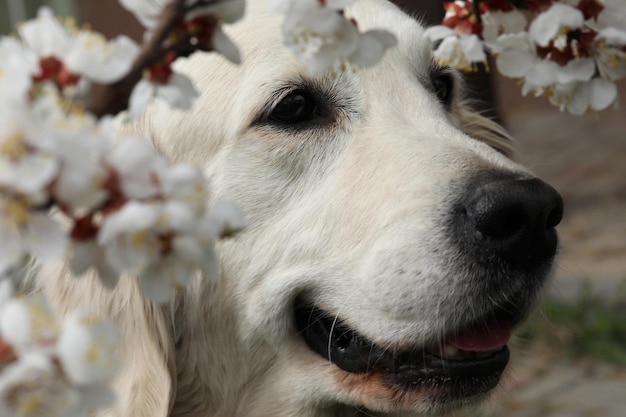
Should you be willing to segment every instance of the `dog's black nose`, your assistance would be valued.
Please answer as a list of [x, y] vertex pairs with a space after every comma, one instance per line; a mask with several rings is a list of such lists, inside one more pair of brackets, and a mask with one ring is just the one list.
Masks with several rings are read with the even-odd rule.
[[501, 260], [525, 269], [538, 266], [555, 255], [557, 246], [557, 235], [554, 227], [561, 221], [563, 213], [563, 201], [558, 192], [546, 183], [536, 178], [528, 179], [509, 178], [478, 184], [467, 196], [460, 214], [462, 227], [468, 243], [483, 260], [496, 261]]

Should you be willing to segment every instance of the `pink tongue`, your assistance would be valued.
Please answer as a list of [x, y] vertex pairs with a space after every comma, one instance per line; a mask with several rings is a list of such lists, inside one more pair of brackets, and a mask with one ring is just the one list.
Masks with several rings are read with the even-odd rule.
[[483, 352], [499, 350], [507, 344], [511, 336], [511, 331], [509, 323], [505, 322], [491, 324], [486, 327], [476, 327], [454, 336], [447, 338], [446, 342], [460, 350], [478, 352]]

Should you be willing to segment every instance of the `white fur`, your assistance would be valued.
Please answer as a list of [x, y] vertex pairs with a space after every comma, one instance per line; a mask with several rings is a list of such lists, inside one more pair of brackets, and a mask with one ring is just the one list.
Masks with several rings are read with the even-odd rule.
[[440, 223], [457, 183], [483, 170], [527, 171], [490, 146], [496, 144], [497, 127], [464, 109], [458, 98], [449, 113], [429, 88], [430, 47], [419, 24], [383, 0], [361, 0], [348, 13], [358, 18], [359, 29], [385, 28], [397, 35], [399, 43], [376, 67], [313, 81], [334, 94], [343, 108], [330, 126], [294, 133], [252, 123], [263, 111], [275, 89], [307, 78], [305, 69], [280, 42], [280, 16], [265, 14], [266, 1], [249, 1], [247, 17], [229, 31], [242, 51], [243, 63], [238, 67], [213, 54], [197, 54], [180, 66], [191, 76], [202, 95], [191, 112], [182, 113], [157, 104], [133, 130], [151, 139], [159, 151], [174, 160], [199, 165], [210, 175], [216, 197], [238, 200], [247, 214], [249, 226], [245, 233], [220, 245], [221, 277], [216, 281], [195, 277], [191, 285], [167, 306], [153, 306], [142, 300], [131, 278], [125, 278], [113, 293], [102, 289], [93, 277], [76, 279], [61, 265], [45, 265], [42, 285], [62, 312], [81, 304], [117, 319], [124, 335], [122, 350], [126, 365], [118, 383], [119, 405], [108, 415], [122, 417], [165, 417], [170, 410], [172, 416], [216, 417], [237, 416], [311, 417], [356, 415], [350, 406], [365, 407], [375, 412], [414, 415], [429, 411], [428, 400], [400, 405], [369, 384], [346, 379], [336, 367], [308, 349], [293, 329], [293, 300], [302, 293], [374, 341], [388, 346], [421, 345], [439, 334], [462, 313], [472, 315], [478, 308], [458, 275], [465, 265], [456, 265]]

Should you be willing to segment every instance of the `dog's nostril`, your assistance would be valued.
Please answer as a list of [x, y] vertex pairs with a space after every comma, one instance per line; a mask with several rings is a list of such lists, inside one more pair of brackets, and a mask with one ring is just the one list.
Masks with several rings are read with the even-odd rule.
[[521, 204], [516, 203], [493, 209], [489, 207], [482, 208], [476, 214], [475, 229], [478, 238], [487, 239], [505, 239], [514, 235], [521, 230], [528, 221], [525, 211]]
[[470, 243], [480, 254], [487, 254], [490, 259], [495, 255], [508, 262], [532, 267], [555, 255], [557, 243], [557, 237], [554, 228], [561, 220], [563, 212], [563, 205], [561, 197], [552, 187], [537, 179], [506, 179], [485, 183], [476, 187], [464, 204], [460, 217], [465, 236], [469, 238]]
[[551, 229], [557, 226], [561, 222], [563, 215], [563, 203], [559, 195], [559, 204], [556, 204], [555, 208], [551, 211], [546, 221], [546, 229]]

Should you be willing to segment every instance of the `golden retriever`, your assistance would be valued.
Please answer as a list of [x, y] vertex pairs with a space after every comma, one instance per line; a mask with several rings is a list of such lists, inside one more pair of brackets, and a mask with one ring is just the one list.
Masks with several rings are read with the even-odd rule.
[[509, 359], [508, 341], [511, 329], [526, 316], [550, 272], [557, 245], [555, 227], [562, 216], [562, 201], [557, 192], [510, 159], [511, 141], [500, 127], [468, 109], [463, 100], [463, 83], [455, 71], [434, 62], [421, 25], [385, 0], [361, 0], [346, 13], [357, 18], [360, 29], [383, 28], [395, 34], [399, 45], [388, 51], [380, 64], [372, 68], [315, 77], [281, 43], [281, 17], [267, 12], [267, 1], [250, 0], [246, 17], [228, 31], [241, 48], [243, 63], [237, 66], [214, 54], [196, 54], [179, 67], [192, 78], [202, 94], [190, 112], [179, 112], [157, 103], [132, 130], [150, 139], [158, 150], [172, 160], [201, 166], [211, 179], [215, 197], [237, 200], [247, 214], [248, 229], [218, 246], [221, 276], [217, 280], [197, 276], [166, 305], [155, 305], [143, 300], [132, 279], [124, 279], [113, 292], [102, 288], [94, 278], [72, 278], [64, 264], [44, 265], [42, 287], [61, 312], [80, 305], [114, 318], [122, 329], [124, 368], [116, 383], [117, 406], [104, 414], [119, 417], [248, 417], [413, 416], [431, 415], [479, 401], [497, 386]]

